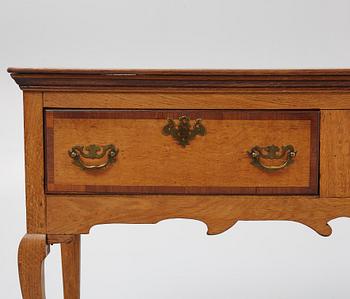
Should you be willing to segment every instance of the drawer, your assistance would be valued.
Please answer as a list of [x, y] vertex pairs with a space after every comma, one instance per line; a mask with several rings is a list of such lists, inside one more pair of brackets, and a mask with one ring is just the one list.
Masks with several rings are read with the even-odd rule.
[[51, 109], [45, 111], [46, 181], [46, 193], [112, 194], [318, 194], [319, 137], [319, 112], [311, 110], [301, 111], [280, 111], [204, 110], [79, 110]]

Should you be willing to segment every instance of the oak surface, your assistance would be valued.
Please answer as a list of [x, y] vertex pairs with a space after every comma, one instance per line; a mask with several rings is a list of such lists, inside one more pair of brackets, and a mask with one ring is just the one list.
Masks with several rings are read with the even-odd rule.
[[350, 197], [350, 114], [350, 110], [323, 110], [321, 113], [321, 147], [320, 170], [321, 174], [320, 183], [320, 194], [324, 197]]
[[350, 71], [346, 69], [322, 70], [164, 70], [81, 70], [77, 69], [73, 70], [55, 69], [29, 69], [9, 68], [12, 77], [23, 90], [118, 90], [122, 89], [131, 90], [145, 90], [157, 88], [166, 89], [198, 90], [202, 89], [241, 90], [265, 90], [306, 89], [317, 91], [322, 90], [341, 90], [350, 91]]
[[195, 90], [190, 92], [186, 92], [182, 90], [176, 92], [164, 89], [145, 92], [139, 92], [127, 91], [123, 92], [115, 91], [117, 92], [61, 91], [46, 91], [43, 93], [44, 101], [44, 106], [48, 108], [77, 108], [100, 109], [249, 109], [253, 110], [260, 109], [328, 109], [332, 110], [337, 109], [350, 109], [350, 93], [335, 91], [331, 92], [327, 91], [318, 92], [296, 91], [293, 89], [288, 89], [281, 92], [272, 91], [266, 92], [249, 92], [245, 89], [240, 92], [221, 92], [214, 90], [206, 92]]
[[[78, 299], [80, 276], [80, 234], [88, 233], [94, 225], [109, 223], [155, 223], [167, 219], [182, 218], [200, 220], [208, 226], [208, 234], [223, 233], [238, 221], [265, 220], [285, 220], [303, 223], [325, 237], [332, 233], [328, 221], [340, 217], [350, 217], [350, 69], [309, 70], [87, 70], [9, 68], [12, 77], [24, 92], [24, 111], [25, 133], [27, 234], [21, 241], [18, 253], [19, 275], [24, 299], [45, 299], [43, 263], [49, 251], [49, 244], [61, 244], [65, 299]], [[45, 109], [58, 109], [175, 110], [253, 110], [272, 110], [276, 116], [282, 110], [288, 110], [290, 114], [308, 109], [321, 110], [320, 142], [317, 130], [310, 130], [310, 119], [288, 119], [260, 120], [259, 126], [255, 120], [239, 119], [205, 119], [204, 123], [209, 129], [209, 134], [203, 137], [198, 136], [191, 143], [188, 158], [169, 136], [153, 135], [163, 124], [158, 118], [142, 119], [129, 117], [138, 113], [132, 112], [128, 118], [114, 120], [93, 118], [43, 119]], [[250, 174], [250, 178], [229, 180], [231, 173], [238, 170], [222, 162], [234, 152], [233, 146], [225, 145], [224, 138], [236, 147], [243, 145], [239, 151], [238, 162], [249, 162], [241, 154], [256, 143], [276, 143], [277, 136], [280, 143], [297, 143], [297, 156], [294, 164], [281, 176], [272, 175], [267, 177], [253, 168], [245, 168], [243, 175]], [[82, 174], [79, 169], [72, 168], [67, 152], [72, 143], [105, 143], [113, 141], [121, 150], [117, 163], [102, 176]], [[186, 188], [195, 183], [201, 187], [204, 195], [146, 195], [145, 189], [138, 195], [105, 195], [98, 186], [107, 182], [112, 186], [115, 179], [120, 183], [133, 183], [133, 189], [146, 182], [154, 184], [159, 169], [158, 182], [179, 184]], [[232, 184], [236, 182], [258, 189], [259, 183], [278, 191], [277, 185], [294, 189], [295, 195], [226, 195], [210, 195], [208, 184]], [[45, 178], [49, 188], [56, 188], [58, 195], [45, 194]], [[132, 165], [150, 157], [157, 163], [148, 164]], [[136, 130], [146, 127], [147, 136], [153, 136], [150, 141]], [[304, 195], [305, 188], [318, 192], [319, 182], [319, 195]], [[233, 131], [233, 122], [239, 123], [245, 129]], [[87, 191], [97, 193], [93, 195], [64, 194]], [[100, 184], [86, 189], [86, 181]], [[53, 156], [44, 150], [56, 148]], [[157, 144], [154, 150], [160, 154], [146, 150]], [[58, 139], [49, 138], [44, 143], [44, 134]], [[206, 178], [202, 182], [196, 171]], [[191, 167], [189, 171], [184, 167], [184, 162]], [[128, 142], [136, 149], [124, 146]], [[45, 175], [45, 160], [49, 168]], [[208, 157], [206, 144], [210, 144]], [[165, 172], [167, 164], [171, 171]], [[165, 152], [170, 157], [165, 160]], [[216, 150], [222, 151], [215, 156]], [[320, 166], [318, 178], [318, 161]]]
[[27, 233], [46, 233], [46, 203], [44, 191], [44, 128], [43, 111], [42, 92], [24, 92], [24, 121], [25, 155], [25, 169], [26, 191], [26, 205]]
[[62, 269], [63, 279], [64, 295], [64, 299], [80, 299], [80, 249], [81, 251], [80, 244], [81, 240], [80, 239], [80, 235], [74, 235], [71, 241], [61, 243], [61, 249]]
[[46, 242], [46, 235], [42, 234], [26, 234], [22, 239], [19, 246], [18, 253], [18, 268], [21, 287], [22, 295], [23, 299], [45, 299], [44, 266], [44, 260], [49, 252], [49, 247]]
[[[201, 110], [125, 110], [47, 110], [46, 115], [47, 174], [48, 182], [47, 189], [49, 193], [108, 193], [131, 194], [312, 194], [318, 193], [318, 121], [319, 115], [317, 111], [294, 112], [280, 111], [243, 111]], [[97, 170], [83, 170], [73, 164], [67, 151], [77, 144], [87, 146], [91, 144], [103, 145], [114, 144], [119, 150], [117, 161], [107, 169]], [[293, 145], [297, 153], [293, 163], [286, 168], [273, 172], [265, 172], [251, 164], [252, 158], [246, 153], [256, 146], [267, 146], [274, 144], [280, 146]], [[205, 136], [196, 136], [184, 149], [170, 136], [163, 136], [162, 131], [167, 118], [177, 120], [180, 115], [190, 116], [193, 125], [195, 119], [200, 118], [207, 131]], [[287, 160], [285, 156], [278, 160], [262, 159], [266, 165], [278, 165]], [[85, 163], [98, 164], [103, 162], [86, 159]]]
[[147, 196], [60, 196], [52, 195], [47, 197], [48, 205], [48, 233], [53, 234], [59, 234], [64, 232], [73, 234], [88, 233], [91, 227], [98, 224], [111, 223], [156, 223], [162, 220], [176, 218], [194, 219], [204, 222], [208, 228], [208, 234], [219, 234], [233, 226], [237, 221], [260, 220], [286, 220], [299, 222], [308, 226], [321, 235], [328, 236], [332, 232], [328, 222], [338, 217], [350, 217], [350, 198], [319, 198], [315, 196], [182, 196], [163, 196], [159, 195]]

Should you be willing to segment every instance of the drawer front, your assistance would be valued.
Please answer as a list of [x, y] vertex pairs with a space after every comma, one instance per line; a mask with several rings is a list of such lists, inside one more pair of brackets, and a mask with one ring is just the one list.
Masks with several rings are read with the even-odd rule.
[[319, 134], [319, 111], [273, 111], [207, 110], [74, 110], [56, 109], [45, 111], [46, 171], [46, 192], [51, 193], [68, 193], [93, 194], [97, 193], [134, 194], [318, 194]]

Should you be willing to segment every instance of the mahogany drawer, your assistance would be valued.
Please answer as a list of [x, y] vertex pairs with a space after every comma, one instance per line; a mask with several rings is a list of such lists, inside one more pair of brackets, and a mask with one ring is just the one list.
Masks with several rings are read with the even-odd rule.
[[[51, 109], [45, 111], [46, 193], [115, 194], [318, 194], [319, 137], [319, 111], [313, 110], [298, 111], [240, 110], [83, 110]], [[102, 153], [102, 146], [107, 146], [105, 153]], [[195, 128], [196, 119], [200, 120]]]

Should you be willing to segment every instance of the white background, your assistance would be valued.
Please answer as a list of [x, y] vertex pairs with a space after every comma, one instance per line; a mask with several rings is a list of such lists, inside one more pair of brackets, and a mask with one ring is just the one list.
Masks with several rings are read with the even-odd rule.
[[[21, 92], [6, 72], [7, 66], [30, 67], [121, 68], [338, 68], [350, 67], [350, 0], [306, 0], [176, 1], [155, 0], [131, 1], [16, 1], [0, 0], [0, 6], [0, 183], [0, 299], [20, 299], [16, 260], [17, 243], [25, 232], [23, 136]], [[350, 299], [350, 219], [341, 218], [331, 221], [334, 233], [326, 239], [301, 224], [289, 222], [240, 222], [227, 232], [216, 236], [207, 236], [205, 224], [190, 220], [167, 220], [155, 225], [107, 225], [94, 227], [90, 234], [82, 238], [82, 299], [111, 298], [134, 299], [233, 299], [311, 299]], [[48, 299], [62, 298], [60, 261], [58, 246], [53, 246], [46, 265]]]

